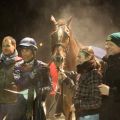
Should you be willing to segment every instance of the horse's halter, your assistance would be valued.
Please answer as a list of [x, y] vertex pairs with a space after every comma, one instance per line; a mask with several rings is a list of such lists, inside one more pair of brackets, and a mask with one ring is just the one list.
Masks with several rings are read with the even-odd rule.
[[65, 45], [66, 40], [68, 40], [68, 44], [70, 40], [70, 31], [67, 25], [66, 24], [60, 25], [57, 24], [56, 26], [56, 30], [51, 34], [51, 40], [53, 41], [54, 45], [53, 46], [56, 44], [63, 44], [65, 47], [69, 45]]
[[59, 26], [57, 24], [56, 28], [57, 27], [58, 38], [58, 42], [62, 43], [66, 41], [63, 40], [69, 39], [70, 35], [69, 32], [69, 28], [67, 26], [63, 25]]

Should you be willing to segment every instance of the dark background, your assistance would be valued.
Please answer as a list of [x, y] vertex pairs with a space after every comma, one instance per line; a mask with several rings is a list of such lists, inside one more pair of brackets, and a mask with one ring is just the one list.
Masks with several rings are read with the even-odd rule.
[[38, 44], [43, 42], [43, 46], [41, 47], [38, 45], [39, 47], [39, 55], [42, 60], [47, 61], [48, 61], [50, 51], [49, 42], [49, 34], [51, 30], [52, 25], [50, 22], [50, 16], [53, 15], [57, 20], [62, 17], [66, 19], [68, 19], [71, 15], [73, 18], [71, 25], [72, 30], [75, 38], [79, 41], [86, 45], [93, 45], [97, 46], [104, 47], [104, 42], [106, 38], [107, 35], [113, 32], [115, 32], [120, 31], [120, 0], [1, 0], [0, 3], [0, 43], [5, 35], [9, 35], [13, 36], [17, 41], [17, 45], [19, 42], [23, 37], [27, 37], [27, 36], [35, 38]]

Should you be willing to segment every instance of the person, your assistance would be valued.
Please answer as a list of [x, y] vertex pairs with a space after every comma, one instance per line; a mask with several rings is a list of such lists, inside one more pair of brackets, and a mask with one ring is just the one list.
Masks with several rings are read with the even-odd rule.
[[50, 80], [49, 71], [47, 64], [39, 60], [37, 60], [36, 56], [37, 48], [38, 50], [36, 42], [33, 38], [28, 37], [24, 37], [20, 42], [19, 47], [20, 45], [20, 50], [21, 56], [23, 59], [23, 61], [18, 62], [20, 63], [15, 64], [14, 74], [14, 78], [18, 87], [18, 91], [28, 90], [28, 95], [26, 98], [26, 105], [23, 107], [26, 107], [26, 118], [27, 120], [31, 119], [36, 120], [46, 120], [44, 110], [42, 104], [42, 103], [46, 97], [51, 88], [51, 84]]
[[120, 113], [119, 115], [120, 107], [120, 32], [116, 32], [109, 35], [107, 37], [105, 45], [107, 55], [106, 53], [106, 55], [103, 59], [105, 63], [104, 70], [105, 68], [104, 72], [103, 83], [105, 84], [101, 84], [99, 87], [101, 92], [102, 95], [103, 93], [103, 102], [101, 112], [101, 120], [119, 120], [120, 118]]
[[76, 65], [78, 75], [77, 76], [75, 91], [75, 93], [73, 99], [75, 109], [76, 119], [79, 120], [99, 120], [99, 112], [101, 105], [101, 94], [99, 89], [98, 86], [99, 85], [103, 82], [102, 81], [101, 67], [99, 63], [95, 58], [94, 53], [92, 49], [93, 48], [89, 46], [85, 46], [87, 47], [84, 47], [79, 51], [77, 61], [77, 67]]
[[2, 45], [2, 53], [0, 55], [0, 120], [2, 120], [6, 118], [6, 120], [19, 120], [19, 115], [20, 115], [17, 110], [19, 104], [17, 102], [18, 99], [16, 94], [9, 92], [9, 90], [15, 90], [17, 89], [17, 85], [16, 87], [15, 83], [12, 72], [13, 72], [14, 67], [15, 63], [16, 63], [22, 60], [22, 58], [18, 57], [18, 53], [16, 49], [16, 43], [15, 39], [11, 36], [7, 36], [3, 38]]

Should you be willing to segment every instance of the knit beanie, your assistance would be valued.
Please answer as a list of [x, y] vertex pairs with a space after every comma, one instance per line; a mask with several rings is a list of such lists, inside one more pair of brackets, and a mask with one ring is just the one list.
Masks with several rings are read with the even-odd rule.
[[113, 33], [109, 35], [108, 34], [106, 41], [110, 41], [114, 43], [118, 46], [120, 47], [120, 32], [115, 32], [117, 33]]

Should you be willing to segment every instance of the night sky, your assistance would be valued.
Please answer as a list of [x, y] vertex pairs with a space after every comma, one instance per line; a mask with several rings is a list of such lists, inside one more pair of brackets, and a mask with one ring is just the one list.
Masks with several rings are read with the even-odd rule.
[[[17, 44], [19, 44], [19, 41], [24, 37], [28, 37], [26, 36], [32, 37], [36, 39], [37, 43], [43, 43], [43, 47], [39, 47], [39, 52], [41, 59], [47, 61], [49, 55], [46, 54], [48, 54], [49, 46], [49, 34], [51, 30], [52, 25], [50, 22], [50, 15], [54, 15], [57, 20], [62, 17], [66, 19], [68, 19], [71, 15], [73, 18], [71, 25], [71, 28], [76, 39], [86, 45], [89, 45], [94, 44], [92, 45], [103, 47], [104, 45], [104, 41], [107, 35], [113, 32], [120, 31], [120, 0], [1, 0], [0, 3], [0, 41], [2, 41], [3, 37], [7, 35], [11, 35], [12, 36], [17, 40]], [[44, 51], [46, 55], [46, 56], [41, 55]]]

